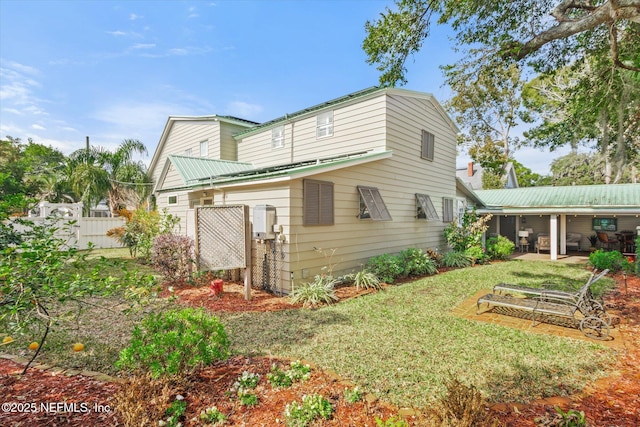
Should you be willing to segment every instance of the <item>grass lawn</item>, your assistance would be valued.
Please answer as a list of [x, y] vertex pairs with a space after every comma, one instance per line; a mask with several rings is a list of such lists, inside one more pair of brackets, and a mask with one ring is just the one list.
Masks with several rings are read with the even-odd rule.
[[[612, 351], [596, 343], [536, 334], [472, 321], [452, 316], [450, 311], [461, 302], [478, 291], [500, 282], [533, 285], [552, 282], [573, 290], [585, 283], [589, 274], [584, 266], [548, 262], [513, 261], [457, 270], [392, 287], [384, 291], [315, 310], [302, 309], [263, 313], [223, 313], [219, 315], [233, 344], [233, 351], [240, 354], [298, 358], [308, 360], [323, 368], [330, 369], [384, 399], [401, 406], [424, 407], [443, 390], [443, 380], [451, 373], [467, 384], [474, 384], [492, 401], [528, 401], [539, 397], [572, 393], [604, 374], [614, 355]], [[61, 321], [50, 335], [38, 361], [65, 367], [77, 367], [114, 373], [113, 365], [120, 349], [125, 346], [134, 324], [145, 312], [164, 309], [172, 304], [164, 300], [127, 315], [122, 314], [123, 306], [110, 304], [110, 310], [90, 309], [76, 321]], [[88, 349], [80, 355], [69, 351], [70, 343], [81, 340]], [[613, 284], [611, 279], [602, 279], [600, 287]], [[17, 347], [4, 347], [3, 351], [17, 351]], [[98, 301], [100, 306], [108, 301]]]

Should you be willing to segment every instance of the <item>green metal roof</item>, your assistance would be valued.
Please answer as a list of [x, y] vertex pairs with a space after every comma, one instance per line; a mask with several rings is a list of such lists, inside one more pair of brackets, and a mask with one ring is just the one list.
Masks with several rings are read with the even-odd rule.
[[240, 183], [250, 183], [294, 176], [306, 176], [328, 171], [328, 170], [352, 166], [358, 164], [387, 158], [392, 155], [392, 151], [372, 151], [370, 152], [361, 152], [348, 154], [326, 158], [298, 162], [263, 168], [241, 170], [221, 175], [216, 175], [204, 176], [195, 180], [191, 180], [182, 187], [162, 189], [164, 191], [186, 189], [218, 187], [222, 187]]
[[208, 179], [212, 177], [254, 169], [254, 167], [252, 163], [192, 157], [176, 155], [168, 155], [169, 159], [181, 177], [185, 185], [196, 183], [205, 178]]
[[560, 208], [564, 211], [590, 211], [604, 209], [610, 210], [614, 209], [636, 213], [640, 213], [640, 184], [612, 184], [608, 185], [591, 185], [547, 187], [525, 187], [509, 189], [479, 190], [475, 192], [488, 210], [497, 209], [504, 211], [552, 210]]

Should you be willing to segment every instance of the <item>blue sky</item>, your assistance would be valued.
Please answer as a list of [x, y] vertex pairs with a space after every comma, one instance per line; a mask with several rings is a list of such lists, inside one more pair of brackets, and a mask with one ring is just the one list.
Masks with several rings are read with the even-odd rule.
[[[365, 36], [364, 23], [377, 17], [391, 1], [347, 0], [289, 1], [60, 1], [0, 0], [0, 135], [18, 137], [58, 148], [66, 154], [84, 146], [87, 135], [92, 144], [112, 150], [125, 138], [140, 139], [149, 149], [148, 161], [153, 153], [169, 115], [230, 115], [262, 122], [377, 84], [378, 71], [366, 63], [361, 46]], [[443, 104], [450, 95], [438, 66], [454, 62], [455, 58], [446, 28], [436, 26], [420, 53], [408, 64], [408, 89], [432, 93]], [[515, 154], [517, 159], [537, 173], [548, 173], [549, 153], [528, 149]], [[461, 153], [457, 162], [463, 166], [469, 159]]]

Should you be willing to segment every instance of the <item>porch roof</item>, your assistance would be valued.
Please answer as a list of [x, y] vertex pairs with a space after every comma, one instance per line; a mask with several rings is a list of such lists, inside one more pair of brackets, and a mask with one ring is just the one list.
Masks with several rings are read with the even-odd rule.
[[177, 155], [169, 155], [168, 158], [171, 162], [182, 179], [184, 184], [188, 185], [196, 183], [203, 179], [208, 179], [213, 176], [216, 177], [222, 175], [236, 173], [248, 170], [254, 169], [254, 165], [251, 163], [232, 161], [193, 157]]
[[224, 188], [237, 185], [249, 185], [284, 180], [309, 176], [328, 171], [392, 157], [392, 151], [369, 151], [346, 154], [332, 157], [297, 162], [262, 168], [251, 168], [220, 174], [212, 174], [191, 181], [183, 186], [163, 190], [197, 189], [204, 188]]
[[539, 187], [525, 187], [508, 189], [482, 190], [475, 191], [476, 195], [480, 198], [485, 206], [477, 210], [480, 213], [523, 214], [559, 214], [563, 213], [580, 214], [640, 214], [640, 184], [612, 184], [608, 185], [588, 185], [555, 187], [551, 186]]

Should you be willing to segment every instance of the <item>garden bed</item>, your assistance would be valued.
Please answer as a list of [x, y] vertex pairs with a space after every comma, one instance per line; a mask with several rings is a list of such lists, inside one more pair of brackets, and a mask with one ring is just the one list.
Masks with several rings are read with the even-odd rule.
[[[375, 425], [375, 417], [387, 419], [394, 414], [403, 413], [413, 425], [424, 425], [420, 411], [403, 409], [385, 404], [371, 395], [354, 404], [347, 404], [344, 399], [344, 389], [352, 386], [340, 380], [335, 374], [315, 369], [309, 380], [297, 383], [292, 388], [274, 389], [263, 380], [274, 361], [285, 365], [288, 361], [266, 357], [242, 357], [238, 356], [204, 369], [189, 379], [183, 387], [174, 389], [174, 394], [183, 393], [188, 404], [185, 425], [199, 425], [191, 420], [207, 407], [215, 405], [229, 414], [229, 425], [282, 425], [285, 404], [300, 399], [303, 394], [320, 393], [330, 400], [335, 410], [332, 418], [323, 425]], [[622, 319], [620, 326], [625, 340], [624, 350], [620, 352], [611, 371], [613, 375], [587, 385], [580, 394], [536, 400], [528, 404], [502, 403], [493, 405], [492, 409], [505, 426], [535, 426], [534, 419], [554, 412], [553, 405], [558, 403], [565, 409], [583, 410], [592, 425], [636, 426], [640, 424], [640, 375], [637, 370], [640, 359], [640, 280], [635, 276], [629, 276], [625, 287], [623, 275], [616, 275], [616, 290], [606, 297], [609, 308]], [[1, 402], [44, 403], [68, 402], [85, 403], [91, 410], [84, 412], [69, 411], [30, 413], [0, 412], [0, 425], [115, 425], [117, 414], [92, 408], [113, 408], [112, 396], [120, 383], [99, 381], [89, 376], [57, 374], [32, 367], [24, 377], [15, 376], [22, 368], [9, 360], [0, 360], [0, 386], [4, 391]], [[283, 298], [254, 291], [252, 301], [244, 301], [241, 284], [225, 284], [224, 292], [219, 300], [204, 305], [214, 311], [265, 311], [295, 309]], [[260, 374], [263, 382], [257, 392], [259, 399], [258, 405], [249, 407], [240, 405], [227, 394], [231, 384], [244, 370]], [[175, 292], [180, 302], [190, 305], [201, 305], [207, 289], [186, 287]], [[351, 288], [345, 288], [344, 292], [352, 293], [352, 298], [360, 295]]]

